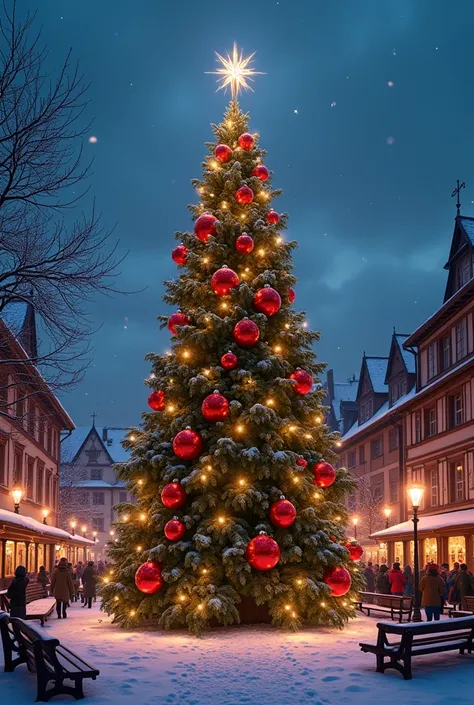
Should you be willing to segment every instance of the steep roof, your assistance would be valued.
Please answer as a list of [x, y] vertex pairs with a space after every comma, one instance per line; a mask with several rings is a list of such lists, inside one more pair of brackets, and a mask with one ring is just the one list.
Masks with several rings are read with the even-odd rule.
[[28, 311], [28, 304], [23, 301], [15, 301], [7, 304], [0, 313], [0, 316], [15, 336], [15, 337], [19, 337], [26, 323], [26, 319]]
[[474, 244], [474, 218], [465, 216], [459, 216], [458, 221], [473, 246]]
[[334, 382], [334, 398], [332, 402], [333, 411], [339, 427], [339, 430], [342, 431], [343, 418], [341, 412], [341, 402], [355, 402], [357, 396], [358, 380], [354, 378], [353, 380], [349, 380], [345, 382]]
[[411, 374], [415, 374], [416, 370], [415, 360], [415, 356], [407, 350], [403, 349], [403, 343], [408, 339], [409, 335], [399, 334], [395, 334], [394, 336], [399, 348], [402, 357], [408, 373]]
[[387, 393], [387, 386], [385, 383], [385, 378], [387, 370], [388, 361], [389, 357], [364, 357], [367, 369], [374, 393]]
[[[102, 446], [111, 459], [112, 463], [120, 463], [128, 461], [130, 457], [130, 451], [124, 449], [120, 442], [126, 437], [129, 429], [122, 427], [103, 427], [94, 426], [90, 427], [77, 427], [70, 436], [64, 438], [61, 444], [61, 461], [67, 463], [73, 463], [92, 431], [95, 430]], [[107, 432], [107, 441], [103, 442], [103, 434], [105, 428]]]
[[35, 360], [38, 356], [38, 352], [35, 313], [33, 305], [30, 301], [10, 301], [0, 312], [0, 317], [7, 326], [14, 337], [22, 347], [30, 359]]

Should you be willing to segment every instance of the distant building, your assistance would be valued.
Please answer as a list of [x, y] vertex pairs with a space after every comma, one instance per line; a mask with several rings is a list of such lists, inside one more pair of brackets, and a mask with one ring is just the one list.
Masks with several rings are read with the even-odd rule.
[[120, 503], [134, 501], [128, 492], [123, 481], [118, 480], [114, 465], [125, 462], [129, 459], [129, 452], [122, 447], [121, 441], [126, 437], [128, 430], [123, 428], [96, 427], [94, 423], [91, 427], [78, 427], [68, 437], [64, 438], [61, 467], [61, 525], [65, 528], [70, 528], [72, 520], [76, 523], [76, 531], [81, 532], [84, 526], [86, 535], [98, 540], [94, 558], [104, 557], [106, 544], [111, 538], [112, 523], [118, 518], [114, 506]]
[[[20, 301], [8, 304], [0, 313], [0, 360], [10, 361], [0, 365], [0, 587], [12, 577], [16, 566], [22, 564], [31, 572], [37, 572], [39, 565], [45, 565], [49, 571], [59, 556], [65, 555], [72, 560], [86, 557], [90, 542], [58, 528], [58, 503], [60, 444], [60, 433], [64, 430], [73, 431], [74, 424], [34, 364], [38, 356], [34, 308], [30, 302]], [[21, 496], [16, 512], [12, 490], [17, 490]]]
[[356, 398], [358, 382], [355, 375], [351, 378], [344, 382], [335, 382], [333, 370], [328, 370], [327, 375], [327, 380], [324, 386], [326, 394], [325, 406], [329, 407], [326, 417], [326, 423], [331, 431], [343, 434], [350, 428], [357, 417], [357, 411]]

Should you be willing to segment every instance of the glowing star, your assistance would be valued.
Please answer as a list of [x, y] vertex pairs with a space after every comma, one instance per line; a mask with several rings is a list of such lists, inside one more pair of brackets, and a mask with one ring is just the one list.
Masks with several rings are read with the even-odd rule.
[[234, 43], [232, 57], [228, 53], [225, 58], [215, 51], [217, 59], [222, 65], [222, 67], [213, 72], [207, 72], [205, 73], [218, 75], [221, 77], [216, 81], [220, 84], [217, 90], [223, 89], [226, 90], [230, 85], [232, 98], [236, 98], [241, 89], [248, 90], [253, 90], [247, 81], [253, 81], [253, 76], [258, 75], [264, 75], [263, 72], [256, 71], [248, 65], [252, 62], [255, 52], [244, 58], [242, 50], [239, 55], [236, 43]]
[[88, 143], [94, 144], [98, 142], [98, 138], [95, 136], [90, 136], [88, 140], [90, 142]]

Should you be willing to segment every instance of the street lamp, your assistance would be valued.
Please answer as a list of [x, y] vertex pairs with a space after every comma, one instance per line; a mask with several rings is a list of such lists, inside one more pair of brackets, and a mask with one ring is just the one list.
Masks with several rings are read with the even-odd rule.
[[97, 531], [93, 531], [93, 535], [94, 543], [97, 543], [98, 539], [97, 538]]
[[86, 527], [85, 525], [81, 527], [82, 534], [85, 539], [86, 537], [87, 525]]
[[386, 528], [389, 528], [389, 523], [390, 517], [392, 513], [392, 509], [390, 507], [386, 507], [383, 511], [384, 514], [386, 519]]
[[15, 514], [19, 514], [19, 510], [20, 502], [23, 496], [23, 490], [20, 488], [14, 488], [11, 493], [13, 497], [14, 503], [14, 512]]
[[77, 524], [76, 520], [72, 520], [70, 523], [70, 525], [72, 530], [72, 534], [74, 537], [75, 533], [75, 529]]
[[45, 508], [42, 511], [43, 520], [43, 524], [46, 525], [47, 525], [47, 518], [49, 514], [49, 509]]
[[407, 493], [412, 506], [413, 514], [412, 520], [414, 525], [414, 586], [415, 596], [412, 622], [421, 622], [422, 620], [420, 605], [420, 599], [421, 595], [419, 591], [419, 567], [418, 544], [418, 528], [417, 526], [419, 521], [418, 514], [418, 510], [422, 502], [425, 488], [419, 485], [414, 485], [407, 488]]
[[357, 539], [357, 527], [359, 519], [356, 516], [352, 518], [352, 522], [354, 529], [354, 538]]

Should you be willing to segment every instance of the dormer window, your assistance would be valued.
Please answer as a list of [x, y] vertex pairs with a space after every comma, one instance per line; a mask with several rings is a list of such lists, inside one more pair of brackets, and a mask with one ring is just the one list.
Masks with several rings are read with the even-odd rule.
[[360, 419], [362, 423], [366, 421], [373, 416], [373, 401], [371, 397], [361, 403], [360, 410]]
[[432, 379], [437, 373], [437, 347], [436, 343], [431, 343], [428, 347], [427, 355], [428, 357], [428, 379]]
[[472, 254], [468, 253], [457, 263], [456, 268], [456, 288], [459, 289], [469, 282], [472, 277], [472, 268], [471, 255]]

